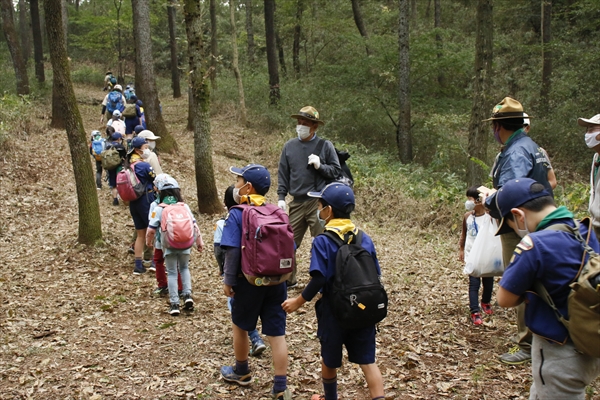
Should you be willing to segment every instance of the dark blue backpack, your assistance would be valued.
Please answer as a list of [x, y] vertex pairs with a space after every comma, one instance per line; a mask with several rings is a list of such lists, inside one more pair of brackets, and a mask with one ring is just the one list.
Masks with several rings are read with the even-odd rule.
[[125, 107], [122, 94], [118, 91], [113, 91], [108, 94], [106, 109], [111, 115], [115, 110], [119, 110], [120, 112], [124, 111]]

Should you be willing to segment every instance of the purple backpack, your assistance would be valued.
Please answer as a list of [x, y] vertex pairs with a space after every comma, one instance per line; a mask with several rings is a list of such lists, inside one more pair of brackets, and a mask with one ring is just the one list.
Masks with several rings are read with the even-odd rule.
[[268, 286], [280, 284], [287, 280], [293, 271], [294, 253], [295, 249], [293, 232], [287, 214], [277, 206], [270, 204], [260, 206], [240, 205], [235, 207], [242, 210], [242, 234], [241, 245], [242, 253], [241, 258], [242, 272], [248, 281], [255, 286]]

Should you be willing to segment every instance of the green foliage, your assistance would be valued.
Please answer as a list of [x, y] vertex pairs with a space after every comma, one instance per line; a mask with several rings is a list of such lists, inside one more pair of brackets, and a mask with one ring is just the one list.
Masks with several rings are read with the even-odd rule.
[[89, 65], [79, 65], [71, 70], [71, 78], [73, 82], [86, 84], [93, 85], [100, 87], [104, 86], [104, 79], [105, 73], [101, 71], [94, 67]]

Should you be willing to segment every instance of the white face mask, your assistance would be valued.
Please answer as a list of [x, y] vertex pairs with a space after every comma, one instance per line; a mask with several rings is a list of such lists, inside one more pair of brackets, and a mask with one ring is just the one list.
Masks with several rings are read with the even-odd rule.
[[586, 133], [585, 136], [585, 141], [588, 148], [593, 148], [600, 144], [600, 141], [597, 140], [597, 136], [600, 135], [600, 132], [595, 132], [591, 133]]
[[240, 204], [242, 195], [240, 193], [241, 188], [243, 188], [247, 183], [245, 184], [239, 188], [235, 188], [234, 186], [233, 193], [233, 199], [236, 204]]
[[475, 206], [475, 202], [471, 200], [467, 200], [466, 202], [465, 200], [465, 207], [467, 211], [471, 211], [474, 210]]
[[150, 150], [154, 150], [156, 146], [156, 142], [152, 141], [149, 141], [148, 143], [148, 147]]
[[302, 140], [303, 140], [307, 139], [310, 135], [310, 127], [303, 125], [297, 125], [296, 127], [296, 131], [299, 139]]
[[141, 158], [146, 159], [148, 159], [151, 153], [151, 150], [147, 148], [145, 150], [144, 148], [142, 155], [141, 153]]
[[523, 215], [524, 219], [524, 229], [520, 229], [519, 226], [516, 216], [513, 213], [513, 218], [515, 225], [515, 229], [516, 234], [522, 238], [529, 234], [530, 233], [527, 227], [526, 217], [527, 216]]

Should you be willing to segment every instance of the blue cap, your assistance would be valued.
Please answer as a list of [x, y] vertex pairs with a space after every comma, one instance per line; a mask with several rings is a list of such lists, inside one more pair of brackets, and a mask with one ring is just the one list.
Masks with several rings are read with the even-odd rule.
[[146, 139], [142, 137], [136, 136], [138, 137], [133, 138], [131, 142], [131, 147], [134, 148], [141, 148], [143, 145], [148, 143]]
[[141, 125], [137, 125], [134, 127], [134, 131], [137, 135], [138, 134], [144, 130], [146, 129]]
[[122, 139], [123, 137], [123, 135], [119, 132], [115, 132], [111, 135], [111, 139], [114, 140]]
[[529, 178], [521, 178], [507, 181], [496, 193], [494, 201], [496, 207], [502, 218], [500, 225], [496, 234], [497, 235], [513, 232], [513, 229], [509, 226], [507, 222], [511, 216], [511, 209], [517, 208], [531, 200], [541, 197], [547, 196], [551, 196], [547, 189], [537, 192], [532, 192], [530, 187], [534, 184], [539, 182]]
[[269, 172], [264, 166], [257, 164], [250, 164], [242, 168], [230, 167], [230, 172], [236, 175], [241, 176], [247, 181], [250, 182], [257, 192], [264, 194], [268, 191], [271, 185], [271, 177]]
[[335, 209], [349, 213], [353, 211], [355, 204], [355, 197], [352, 189], [343, 183], [336, 182], [328, 184], [321, 192], [307, 192], [308, 197], [321, 198]]

